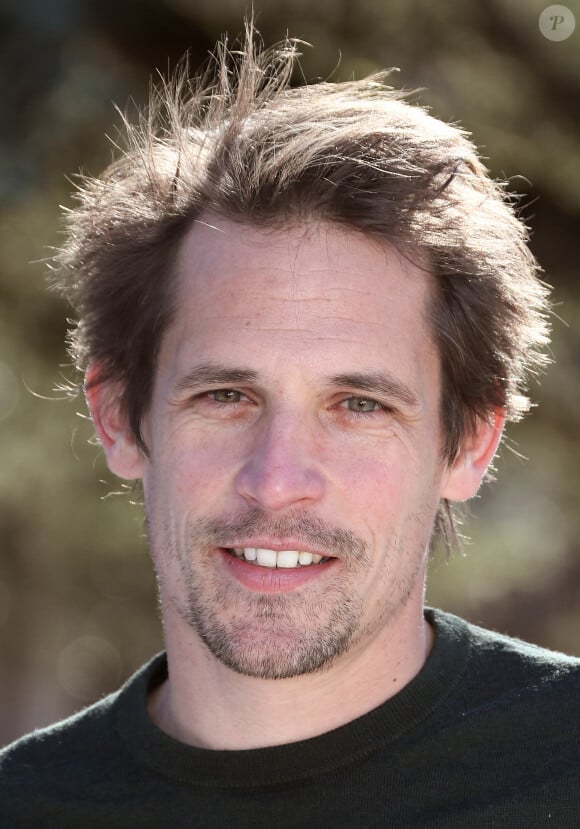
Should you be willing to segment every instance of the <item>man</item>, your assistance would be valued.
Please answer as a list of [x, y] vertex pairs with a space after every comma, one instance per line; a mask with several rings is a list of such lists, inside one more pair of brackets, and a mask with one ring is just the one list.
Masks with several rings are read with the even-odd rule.
[[19, 741], [2, 754], [2, 827], [486, 827], [577, 826], [580, 818], [577, 688], [580, 661], [475, 628], [452, 616], [423, 608], [425, 573], [433, 535], [453, 540], [450, 504], [474, 495], [496, 451], [505, 419], [516, 419], [527, 410], [526, 377], [542, 363], [547, 337], [547, 299], [521, 225], [500, 186], [490, 180], [467, 136], [406, 102], [378, 76], [358, 82], [287, 88], [294, 58], [291, 45], [261, 54], [250, 31], [234, 78], [226, 49], [217, 50], [215, 80], [195, 87], [183, 78], [156, 98], [151, 116], [129, 131], [129, 150], [99, 178], [85, 183], [59, 259], [59, 279], [79, 313], [72, 344], [93, 420], [111, 470], [124, 479], [142, 481], [151, 552], [158, 579], [167, 653], [151, 661], [117, 693], [67, 721]]

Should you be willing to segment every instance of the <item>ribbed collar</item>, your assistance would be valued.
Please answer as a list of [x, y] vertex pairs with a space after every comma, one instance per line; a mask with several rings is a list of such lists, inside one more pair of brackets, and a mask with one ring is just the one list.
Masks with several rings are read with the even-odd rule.
[[114, 704], [118, 732], [136, 762], [175, 780], [200, 786], [227, 788], [253, 788], [284, 783], [315, 776], [362, 758], [398, 739], [431, 714], [450, 694], [464, 672], [470, 651], [470, 635], [468, 626], [460, 618], [429, 608], [424, 614], [435, 630], [435, 642], [429, 657], [419, 674], [397, 694], [375, 709], [343, 726], [313, 738], [280, 746], [249, 750], [215, 751], [191, 747], [171, 738], [153, 724], [147, 712], [146, 703], [148, 691], [167, 677], [166, 655], [160, 654], [140, 670], [120, 691]]

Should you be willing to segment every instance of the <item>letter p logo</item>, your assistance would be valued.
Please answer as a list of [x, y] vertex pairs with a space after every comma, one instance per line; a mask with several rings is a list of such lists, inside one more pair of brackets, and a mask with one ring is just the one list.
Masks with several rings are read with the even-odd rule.
[[540, 15], [538, 21], [538, 25], [541, 33], [546, 39], [554, 41], [562, 41], [568, 39], [573, 33], [575, 29], [575, 17], [572, 11], [568, 7], [560, 5], [551, 5], [544, 9]]

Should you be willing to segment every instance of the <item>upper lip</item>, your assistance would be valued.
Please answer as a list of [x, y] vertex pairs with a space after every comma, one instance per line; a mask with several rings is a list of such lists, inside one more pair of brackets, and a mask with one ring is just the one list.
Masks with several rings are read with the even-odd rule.
[[237, 541], [228, 545], [228, 549], [238, 548], [236, 549], [248, 548], [267, 549], [275, 551], [301, 551], [308, 552], [319, 555], [323, 557], [337, 557], [334, 553], [318, 548], [304, 541], [294, 539], [274, 540], [270, 538], [259, 538], [241, 541]]

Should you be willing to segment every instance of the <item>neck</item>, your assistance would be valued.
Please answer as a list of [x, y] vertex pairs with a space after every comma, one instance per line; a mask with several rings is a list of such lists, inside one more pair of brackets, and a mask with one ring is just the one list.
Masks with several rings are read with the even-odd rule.
[[414, 678], [424, 664], [432, 646], [433, 632], [423, 618], [422, 606], [410, 602], [388, 628], [383, 629], [363, 648], [352, 650], [323, 671], [283, 680], [265, 680], [238, 674], [221, 664], [190, 629], [176, 619], [166, 621], [166, 633], [169, 679], [153, 692], [149, 700], [149, 713], [156, 725], [178, 741], [197, 747], [216, 750], [238, 750], [280, 745], [307, 739], [341, 726], [361, 716], [392, 697]]

